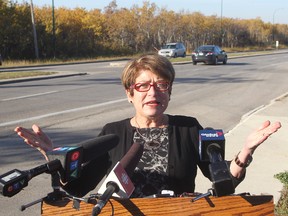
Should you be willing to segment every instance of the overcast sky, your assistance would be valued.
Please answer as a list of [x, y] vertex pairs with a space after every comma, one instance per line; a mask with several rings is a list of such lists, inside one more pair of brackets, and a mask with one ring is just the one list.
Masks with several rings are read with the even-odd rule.
[[[246, 19], [256, 18], [259, 17], [265, 22], [275, 23], [288, 24], [288, 0], [169, 0], [150, 0], [149, 3], [155, 3], [159, 8], [164, 7], [169, 10], [174, 10], [176, 13], [182, 10], [192, 12], [200, 12], [206, 15], [214, 15], [221, 16], [221, 7], [222, 9], [222, 16], [224, 17]], [[113, 0], [54, 0], [54, 4], [55, 8], [64, 6], [70, 8], [81, 7], [87, 9], [103, 9]], [[141, 7], [143, 4], [143, 0], [136, 0], [132, 1], [126, 0], [116, 0], [117, 4], [119, 8], [124, 7], [129, 9], [135, 4]], [[53, 0], [32, 0], [34, 5], [40, 6], [49, 5], [51, 6]], [[24, 1], [30, 2], [29, 0]]]

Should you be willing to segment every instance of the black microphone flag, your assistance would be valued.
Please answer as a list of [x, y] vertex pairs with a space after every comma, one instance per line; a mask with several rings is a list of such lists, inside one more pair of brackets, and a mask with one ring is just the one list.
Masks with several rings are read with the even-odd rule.
[[203, 161], [210, 161], [209, 155], [207, 151], [209, 145], [217, 143], [219, 147], [222, 158], [223, 160], [225, 157], [225, 139], [224, 135], [223, 130], [217, 129], [218, 130], [209, 129], [199, 130], [199, 149], [200, 159]]
[[62, 182], [68, 182], [76, 179], [80, 177], [81, 173], [81, 167], [83, 155], [83, 148], [81, 147], [58, 147], [46, 153], [49, 160], [50, 161], [56, 160], [60, 160], [62, 167], [59, 171], [61, 178]]
[[201, 130], [199, 132], [199, 149], [200, 159], [203, 161], [210, 161], [209, 168], [214, 193], [217, 197], [227, 195], [234, 193], [235, 189], [230, 172], [228, 165], [224, 159], [225, 155], [225, 139], [224, 134], [222, 130], [214, 130], [210, 128], [209, 129]]

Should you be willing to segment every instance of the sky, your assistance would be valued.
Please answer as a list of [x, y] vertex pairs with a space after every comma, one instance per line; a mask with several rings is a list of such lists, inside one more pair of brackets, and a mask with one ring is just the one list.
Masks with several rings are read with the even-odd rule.
[[[184, 11], [191, 12], [200, 12], [205, 15], [216, 15], [221, 17], [221, 12], [223, 17], [245, 19], [250, 19], [259, 18], [266, 22], [284, 24], [288, 24], [288, 0], [169, 0], [171, 1], [163, 0], [149, 0], [150, 3], [155, 3], [160, 8], [165, 8], [168, 10], [172, 10], [176, 12]], [[65, 7], [70, 8], [81, 7], [88, 10], [93, 9], [104, 9], [113, 0], [54, 0], [54, 7]], [[140, 8], [143, 4], [143, 0], [115, 0], [119, 8], [130, 8], [134, 5], [138, 5]], [[37, 6], [52, 5], [52, 0], [32, 0], [34, 5]], [[28, 0], [22, 0], [24, 1], [31, 2]]]

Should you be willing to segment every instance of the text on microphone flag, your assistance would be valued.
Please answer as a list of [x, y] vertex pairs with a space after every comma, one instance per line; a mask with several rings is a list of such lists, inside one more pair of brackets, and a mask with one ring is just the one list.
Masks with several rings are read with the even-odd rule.
[[216, 130], [200, 130], [200, 139], [203, 140], [211, 140], [209, 139], [213, 138], [221, 140], [224, 139], [224, 134], [222, 130], [218, 129]]

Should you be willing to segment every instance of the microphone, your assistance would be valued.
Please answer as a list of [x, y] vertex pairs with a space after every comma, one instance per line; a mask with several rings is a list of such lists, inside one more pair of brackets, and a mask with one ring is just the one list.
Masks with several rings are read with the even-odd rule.
[[68, 182], [80, 177], [81, 173], [81, 168], [83, 164], [88, 162], [99, 157], [113, 148], [117, 145], [119, 141], [119, 137], [114, 134], [109, 134], [92, 139], [82, 142], [78, 146], [70, 147], [62, 147], [56, 148], [51, 151], [46, 152], [49, 162], [29, 170], [23, 171], [16, 169], [10, 171], [0, 176], [0, 193], [4, 196], [11, 197], [20, 192], [24, 187], [28, 186], [28, 182], [33, 178], [38, 175], [45, 173], [52, 174], [52, 185], [59, 185], [58, 171], [63, 182]]
[[47, 152], [47, 156], [49, 160], [53, 160], [58, 159], [61, 163], [63, 168], [59, 170], [60, 176], [62, 182], [69, 182], [80, 177], [81, 173], [81, 167], [86, 163], [92, 160], [97, 158], [105, 153], [106, 153], [117, 145], [119, 141], [119, 137], [114, 134], [109, 134], [84, 141], [80, 143], [76, 146], [70, 147], [59, 147]]
[[0, 176], [0, 193], [4, 196], [11, 197], [20, 192], [24, 187], [28, 186], [28, 182], [34, 177], [43, 173], [50, 173], [50, 174], [63, 168], [62, 167], [60, 160], [54, 160], [29, 170], [23, 171], [16, 169], [10, 171]]
[[214, 130], [210, 128], [209, 129], [199, 130], [199, 145], [200, 159], [204, 161], [210, 161], [209, 168], [211, 178], [213, 190], [216, 196], [218, 197], [231, 194], [235, 192], [235, 190], [229, 168], [227, 164], [224, 160], [225, 150], [225, 141], [224, 134], [222, 130]]
[[47, 158], [48, 156], [49, 161], [59, 160], [61, 164], [61, 166], [59, 170], [58, 169], [61, 179], [62, 182], [69, 182], [80, 177], [81, 171], [81, 167], [83, 155], [83, 148], [81, 147], [59, 147], [57, 148], [56, 148], [51, 151], [46, 152]]
[[129, 150], [120, 161], [120, 163], [123, 167], [127, 173], [130, 177], [132, 176], [134, 171], [138, 164], [143, 154], [144, 147], [145, 146], [138, 143], [134, 143], [130, 148]]
[[205, 128], [204, 130], [200, 130], [199, 133], [199, 152], [201, 161], [210, 161], [209, 155], [207, 151], [208, 147], [212, 144], [220, 146], [219, 147], [220, 154], [223, 159], [225, 158], [225, 139], [223, 131], [218, 129], [219, 130], [215, 130], [211, 128]]
[[119, 136], [118, 136], [115, 134], [109, 134], [101, 136], [82, 142], [77, 145], [83, 148], [83, 163], [86, 163], [91, 161], [106, 153], [118, 145], [119, 141]]
[[92, 216], [98, 215], [111, 197], [114, 193], [114, 196], [124, 198], [129, 198], [133, 192], [135, 188], [129, 176], [132, 176], [133, 172], [140, 160], [143, 153], [144, 146], [138, 143], [134, 143], [129, 150], [121, 160], [117, 163], [104, 181], [99, 190], [98, 193], [102, 194], [99, 199], [97, 203], [94, 207], [92, 212]]

